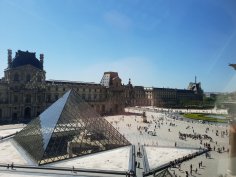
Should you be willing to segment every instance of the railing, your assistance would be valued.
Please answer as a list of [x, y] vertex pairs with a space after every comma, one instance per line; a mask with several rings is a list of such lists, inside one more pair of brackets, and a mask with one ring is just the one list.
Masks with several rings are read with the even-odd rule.
[[[152, 169], [149, 168], [149, 166], [147, 156], [145, 152], [145, 150], [143, 150], [144, 154], [143, 153], [144, 157], [143, 159], [145, 159], [144, 162], [144, 170], [143, 177], [155, 174], [163, 170], [174, 166], [178, 164], [168, 163], [164, 164], [156, 168]], [[191, 155], [184, 157], [186, 158], [180, 158], [175, 160], [178, 160], [178, 163], [182, 163], [183, 162], [193, 158], [197, 156], [199, 156], [210, 151], [209, 149], [202, 149], [202, 151], [197, 152]]]
[[14, 133], [9, 135], [1, 137], [0, 136], [0, 141], [4, 140], [17, 134], [18, 133]]
[[[68, 172], [72, 172], [76, 173], [79, 172], [84, 173], [101, 174], [105, 174], [110, 175], [108, 174], [115, 175], [125, 175], [125, 176], [129, 173], [126, 171], [121, 171], [103, 170], [85, 169], [81, 168], [77, 168], [71, 167], [73, 168], [63, 167], [51, 167], [33, 166], [22, 165], [4, 164], [0, 164], [0, 167], [7, 168], [5, 169], [9, 169], [11, 168], [15, 170], [20, 169], [25, 169], [25, 173], [26, 172], [37, 173], [44, 173], [42, 172], [49, 174], [50, 171], [55, 172], [59, 172], [63, 173]], [[30, 171], [26, 171], [27, 170], [32, 170]], [[36, 170], [40, 170], [41, 171], [36, 171]]]

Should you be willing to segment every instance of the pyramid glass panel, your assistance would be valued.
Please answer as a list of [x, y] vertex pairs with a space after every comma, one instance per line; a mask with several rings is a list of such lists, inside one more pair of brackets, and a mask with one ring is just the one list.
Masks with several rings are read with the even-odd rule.
[[79, 156], [116, 148], [129, 145], [131, 143], [122, 135], [107, 121], [95, 112], [93, 108], [92, 108], [73, 90], [67, 92], [64, 96], [57, 101], [41, 114], [20, 132], [14, 137], [15, 141], [24, 148], [39, 165]]
[[154, 175], [154, 177], [173, 177], [173, 175], [168, 171], [170, 170], [167, 169], [163, 170], [163, 171], [159, 173]]

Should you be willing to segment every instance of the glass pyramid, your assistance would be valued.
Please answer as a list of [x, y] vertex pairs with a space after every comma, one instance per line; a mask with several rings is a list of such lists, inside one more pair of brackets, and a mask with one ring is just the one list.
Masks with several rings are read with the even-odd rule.
[[122, 135], [107, 121], [95, 112], [93, 108], [88, 105], [74, 90], [71, 90], [66, 93], [58, 100], [36, 118], [29, 123], [24, 129], [15, 135], [14, 140], [40, 165], [75, 157], [107, 150], [130, 145], [130, 142]]

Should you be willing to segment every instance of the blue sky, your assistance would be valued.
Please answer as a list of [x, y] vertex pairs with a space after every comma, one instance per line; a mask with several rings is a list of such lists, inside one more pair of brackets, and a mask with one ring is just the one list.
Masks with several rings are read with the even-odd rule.
[[36, 52], [38, 59], [41, 52], [45, 54], [45, 67], [47, 79], [56, 79], [81, 81], [100, 82], [104, 71], [118, 71], [123, 83], [127, 83], [130, 77], [133, 84], [147, 86], [177, 88], [186, 88], [189, 82], [194, 80], [195, 74], [202, 85], [203, 91], [214, 91], [227, 92], [236, 91], [236, 71], [229, 67], [228, 63], [236, 63], [236, 0], [128, 0], [27, 0], [0, 0], [0, 77], [4, 76], [4, 70], [7, 66], [7, 49], [12, 49], [14, 54], [17, 50]]

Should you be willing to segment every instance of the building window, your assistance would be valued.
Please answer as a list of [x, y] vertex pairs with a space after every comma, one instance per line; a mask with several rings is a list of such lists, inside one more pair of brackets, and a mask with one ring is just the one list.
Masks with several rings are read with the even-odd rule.
[[31, 103], [31, 95], [26, 95], [25, 102], [27, 103]]
[[88, 97], [88, 100], [91, 100], [91, 95], [89, 93]]
[[18, 96], [16, 95], [14, 95], [14, 103], [17, 103], [18, 101]]
[[14, 81], [19, 81], [19, 74], [17, 72], [14, 76]]
[[32, 79], [31, 78], [30, 74], [27, 74], [26, 79], [27, 83], [28, 82]]
[[51, 95], [47, 95], [47, 102], [51, 102]]
[[82, 94], [82, 99], [85, 100], [85, 94]]
[[37, 99], [40, 104], [41, 101], [41, 96], [38, 96]]
[[57, 95], [55, 95], [55, 100], [58, 100], [59, 96]]

